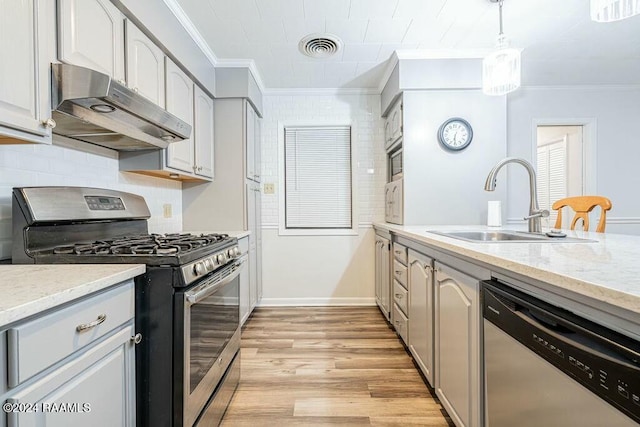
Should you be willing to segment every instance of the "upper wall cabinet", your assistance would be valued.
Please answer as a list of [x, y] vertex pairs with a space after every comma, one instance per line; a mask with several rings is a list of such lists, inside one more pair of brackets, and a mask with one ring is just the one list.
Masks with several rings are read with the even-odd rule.
[[[190, 124], [194, 124], [193, 84], [187, 75], [170, 60], [166, 58], [166, 107], [167, 111]], [[167, 166], [171, 168], [183, 171], [189, 173], [194, 172], [194, 167], [193, 160], [194, 156], [193, 145], [193, 130], [191, 137], [182, 141], [171, 143], [167, 149]]]
[[0, 143], [15, 143], [25, 141], [47, 143], [51, 143], [51, 129], [55, 124], [50, 118], [49, 60], [47, 56], [48, 51], [46, 41], [50, 37], [46, 34], [45, 1], [35, 0], [0, 2], [0, 54], [2, 58], [0, 64]]
[[157, 46], [141, 31], [134, 25], [131, 21], [127, 20], [125, 25], [126, 33], [126, 77], [128, 87], [144, 96], [161, 107], [165, 107], [165, 56], [163, 51]]
[[124, 56], [124, 15], [108, 0], [59, 0], [58, 4], [59, 24], [59, 59], [63, 62], [93, 69], [107, 74], [120, 81], [124, 81], [125, 77]]
[[402, 100], [400, 98], [390, 110], [386, 118], [384, 127], [385, 147], [388, 151], [401, 137], [403, 132], [403, 120], [402, 116], [403, 108]]
[[214, 104], [212, 99], [201, 89], [197, 86], [194, 86], [194, 106], [195, 124], [194, 131], [195, 147], [194, 174], [213, 179], [214, 173]]

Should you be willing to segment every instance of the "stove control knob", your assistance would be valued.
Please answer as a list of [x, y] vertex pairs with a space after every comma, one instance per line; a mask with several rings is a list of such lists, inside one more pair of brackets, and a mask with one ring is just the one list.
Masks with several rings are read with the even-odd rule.
[[217, 257], [218, 264], [222, 264], [226, 262], [225, 255], [223, 254], [218, 254]]
[[206, 270], [208, 271], [212, 271], [214, 267], [213, 263], [211, 259], [207, 259], [205, 260], [204, 261], [204, 265]]
[[233, 250], [233, 248], [227, 250], [227, 256], [230, 258], [234, 258], [235, 254]]
[[238, 246], [237, 246], [233, 248], [234, 254], [234, 256], [238, 257], [239, 255], [240, 257], [240, 250]]
[[196, 276], [199, 276], [205, 273], [205, 266], [203, 262], [199, 262], [195, 264], [193, 268], [193, 271]]

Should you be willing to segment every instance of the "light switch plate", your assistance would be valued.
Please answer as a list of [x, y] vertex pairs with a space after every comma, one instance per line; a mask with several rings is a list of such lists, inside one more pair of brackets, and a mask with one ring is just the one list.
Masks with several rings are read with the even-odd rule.
[[265, 183], [264, 186], [264, 194], [274, 194], [275, 192], [275, 184], [273, 183]]
[[171, 218], [172, 216], [172, 204], [164, 204], [163, 207], [163, 214], [164, 218]]

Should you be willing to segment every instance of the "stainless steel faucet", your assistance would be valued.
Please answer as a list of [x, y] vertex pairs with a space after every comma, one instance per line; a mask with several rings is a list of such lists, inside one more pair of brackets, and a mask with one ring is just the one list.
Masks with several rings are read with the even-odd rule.
[[509, 163], [516, 163], [525, 167], [529, 174], [530, 192], [530, 198], [529, 215], [523, 219], [528, 220], [528, 232], [542, 233], [541, 218], [549, 216], [549, 210], [540, 210], [537, 199], [537, 183], [535, 170], [530, 163], [523, 159], [510, 157], [502, 160], [494, 166], [487, 177], [484, 189], [487, 191], [494, 191], [496, 186], [496, 176], [499, 170], [505, 165]]

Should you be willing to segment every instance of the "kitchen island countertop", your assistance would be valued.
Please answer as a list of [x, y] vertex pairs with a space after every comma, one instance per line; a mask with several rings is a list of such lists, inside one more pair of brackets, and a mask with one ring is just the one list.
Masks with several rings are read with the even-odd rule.
[[376, 222], [373, 227], [385, 230], [418, 242], [453, 253], [472, 262], [476, 261], [489, 266], [494, 266], [559, 288], [622, 308], [640, 315], [640, 236], [574, 231], [565, 231], [569, 237], [591, 239], [597, 242], [562, 243], [558, 242], [481, 242], [475, 243], [431, 233], [427, 231], [481, 230], [518, 229], [518, 227], [491, 228], [484, 226], [405, 226]]
[[133, 264], [103, 264], [39, 265], [0, 265], [0, 330], [7, 325], [24, 319], [30, 316], [112, 286], [144, 273], [146, 269], [145, 265]]

